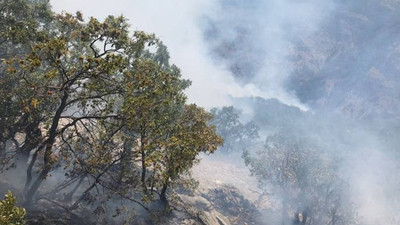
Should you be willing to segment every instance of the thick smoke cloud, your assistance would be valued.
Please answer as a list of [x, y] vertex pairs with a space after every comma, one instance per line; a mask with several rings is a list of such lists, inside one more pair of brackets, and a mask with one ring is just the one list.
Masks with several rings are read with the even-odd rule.
[[190, 100], [206, 107], [212, 107], [232, 104], [231, 97], [242, 97], [257, 96], [265, 98], [276, 98], [287, 104], [298, 106], [305, 110], [306, 106], [299, 102], [294, 94], [284, 88], [284, 83], [292, 70], [292, 65], [288, 58], [293, 47], [292, 38], [313, 33], [325, 16], [334, 8], [332, 4], [322, 3], [318, 1], [259, 1], [210, 1], [183, 1], [179, 0], [167, 1], [156, 0], [150, 1], [137, 1], [119, 0], [112, 3], [104, 0], [98, 1], [85, 1], [71, 0], [67, 1], [53, 0], [51, 2], [55, 11], [60, 11], [74, 12], [80, 10], [87, 16], [102, 18], [110, 14], [126, 16], [133, 25], [132, 29], [141, 29], [152, 33], [156, 33], [169, 48], [173, 62], [182, 69], [184, 75], [194, 82], [188, 93]]
[[335, 7], [333, 3], [307, 0], [301, 1], [286, 0], [282, 1], [265, 0], [251, 1], [233, 1], [221, 0], [216, 14], [209, 17], [202, 25], [205, 31], [204, 38], [208, 43], [215, 58], [226, 64], [238, 82], [246, 88], [256, 90], [259, 97], [268, 98], [276, 98], [287, 104], [297, 106], [303, 109], [307, 107], [301, 103], [293, 93], [285, 88], [285, 83], [292, 73], [295, 62], [290, 59], [295, 47], [296, 42], [317, 32], [320, 25], [331, 14]]
[[[399, 113], [399, 107], [395, 107], [398, 101], [399, 80], [398, 76], [400, 47], [395, 36], [400, 32], [399, 6], [398, 0], [334, 1], [306, 0], [255, 0], [251, 1], [229, 0], [195, 0], [191, 1], [177, 0], [164, 1], [160, 0], [141, 1], [137, 0], [116, 0], [112, 2], [105, 0], [51, 0], [54, 10], [72, 12], [80, 10], [87, 16], [102, 18], [110, 14], [123, 15], [129, 18], [133, 28], [153, 32], [168, 46], [172, 60], [193, 83], [187, 94], [190, 101], [209, 108], [233, 104], [253, 118], [278, 117], [273, 125], [281, 125], [290, 121], [292, 127], [310, 135], [319, 135], [327, 148], [342, 156], [340, 172], [350, 182], [349, 193], [354, 199], [362, 224], [398, 224], [400, 205], [398, 149], [399, 142], [395, 140], [399, 133], [399, 126], [392, 115]], [[262, 108], [245, 97], [277, 98], [282, 103], [310, 110], [306, 112], [273, 103], [271, 107]], [[357, 119], [336, 118], [329, 113], [348, 111]], [[380, 120], [375, 121], [370, 115], [389, 111], [384, 123]], [[310, 111], [329, 114], [316, 117]], [[365, 122], [365, 118], [374, 120]], [[263, 129], [262, 134], [269, 133]], [[323, 113], [319, 108], [326, 109]]]
[[395, 214], [399, 209], [399, 186], [397, 142], [393, 143], [398, 132], [396, 119], [398, 114], [398, 69], [397, 63], [399, 46], [395, 33], [399, 32], [399, 1], [369, 1], [341, 1], [254, 1], [250, 2], [238, 1], [222, 1], [217, 15], [209, 18], [203, 25], [205, 32], [204, 38], [208, 41], [211, 53], [214, 58], [227, 65], [238, 83], [247, 88], [252, 87], [262, 98], [276, 98], [286, 104], [310, 109], [317, 112], [318, 117], [312, 115], [296, 118], [289, 109], [283, 110], [271, 103], [266, 103], [274, 108], [256, 106], [250, 101], [242, 99], [235, 101], [239, 107], [254, 111], [251, 115], [262, 120], [275, 120], [270, 118], [282, 118], [265, 127], [289, 126], [307, 136], [317, 136], [323, 139], [325, 148], [333, 154], [341, 155], [340, 172], [349, 184], [348, 193], [355, 205], [361, 224], [397, 224], [400, 218]]
[[205, 107], [212, 107], [232, 104], [231, 96], [235, 97], [248, 96], [252, 94], [253, 90], [245, 89], [236, 83], [230, 72], [223, 65], [215, 63], [208, 55], [208, 46], [202, 38], [202, 30], [199, 25], [201, 16], [212, 14], [216, 14], [215, 9], [217, 8], [216, 1], [206, 0], [183, 1], [179, 0], [166, 1], [160, 0], [144, 1], [132, 0], [117, 0], [112, 2], [104, 0], [99, 1], [95, 0], [87, 0], [83, 1], [73, 0], [66, 1], [60, 0], [52, 0], [51, 2], [55, 11], [60, 12], [64, 10], [68, 12], [82, 11], [84, 15], [102, 18], [110, 14], [117, 15], [123, 15], [128, 18], [132, 25], [132, 29], [139, 29], [150, 33], [154, 33], [168, 46], [170, 53], [172, 62], [182, 69], [182, 73], [184, 77], [193, 81], [192, 85], [187, 93], [190, 101]]

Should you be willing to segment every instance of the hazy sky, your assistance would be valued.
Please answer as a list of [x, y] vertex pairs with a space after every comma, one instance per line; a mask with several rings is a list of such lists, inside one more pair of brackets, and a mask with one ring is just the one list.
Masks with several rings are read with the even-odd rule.
[[[66, 11], [70, 12], [81, 11], [86, 17], [93, 16], [101, 19], [108, 15], [123, 15], [129, 19], [133, 29], [137, 29], [156, 34], [169, 48], [172, 63], [176, 64], [182, 71], [183, 77], [192, 80], [192, 85], [187, 92], [189, 100], [207, 108], [212, 107], [232, 104], [231, 97], [258, 96], [266, 98], [276, 98], [287, 104], [307, 108], [290, 91], [284, 88], [284, 81], [291, 75], [293, 66], [287, 59], [293, 49], [290, 42], [297, 37], [307, 39], [318, 31], [321, 20], [336, 10], [334, 3], [339, 1], [304, 0], [155, 0], [51, 0], [52, 8], [57, 12]], [[350, 160], [352, 168], [346, 170], [347, 174], [355, 177], [352, 184], [356, 194], [355, 198], [360, 198], [360, 212], [366, 221], [377, 224], [390, 216], [386, 215], [399, 210], [390, 210], [383, 196], [386, 190], [398, 185], [387, 184], [382, 181], [387, 178], [381, 174], [390, 174], [398, 164], [388, 163], [389, 159], [381, 152], [381, 140], [377, 140], [373, 146], [374, 134], [362, 134], [359, 143], [367, 145], [358, 148], [363, 150], [365, 155], [354, 153], [355, 160]], [[217, 37], [217, 41], [231, 40], [237, 31], [238, 26], [252, 27], [248, 43], [243, 43], [234, 47], [246, 49], [252, 44], [266, 54], [261, 59], [259, 71], [245, 84], [236, 82], [226, 63], [222, 60], [212, 56], [211, 51], [214, 44], [204, 38], [204, 27], [208, 18], [215, 22], [222, 35]], [[365, 6], [360, 1], [354, 1], [356, 8]], [[384, 0], [389, 4], [395, 4], [396, 0]], [[241, 61], [243, 54], [238, 54], [237, 59]], [[397, 179], [386, 179], [397, 184]], [[355, 152], [351, 148], [349, 152]]]
[[202, 36], [202, 32], [199, 26], [199, 18], [207, 14], [213, 14], [212, 9], [217, 9], [217, 5], [212, 5], [219, 1], [205, 0], [193, 0], [189, 1], [179, 0], [171, 0], [167, 1], [163, 0], [116, 0], [112, 1], [106, 0], [51, 0], [51, 4], [56, 12], [66, 11], [70, 12], [81, 11], [85, 17], [93, 16], [101, 19], [108, 15], [123, 15], [128, 18], [133, 29], [143, 30], [150, 33], [155, 33], [167, 46], [170, 52], [172, 63], [176, 64], [182, 71], [184, 77], [193, 81], [192, 85], [187, 92], [190, 101], [205, 107], [211, 107], [231, 104], [229, 96], [244, 96], [253, 95], [252, 90], [244, 88], [236, 84], [234, 80], [227, 70], [222, 66], [218, 65], [208, 56], [207, 49]]
[[[265, 98], [276, 98], [285, 104], [306, 108], [291, 92], [286, 90], [284, 86], [285, 79], [289, 77], [292, 65], [287, 61], [288, 55], [291, 51], [290, 38], [299, 36], [312, 34], [319, 23], [321, 16], [328, 14], [332, 7], [330, 3], [322, 3], [318, 0], [304, 0], [300, 2], [294, 2], [290, 0], [262, 0], [251, 2], [235, 0], [171, 0], [167, 1], [163, 0], [51, 0], [52, 8], [57, 12], [66, 11], [70, 12], [81, 11], [86, 17], [93, 16], [101, 19], [108, 15], [123, 15], [129, 19], [133, 29], [137, 29], [156, 34], [169, 48], [172, 62], [181, 68], [184, 77], [193, 81], [192, 85], [187, 92], [189, 100], [207, 108], [212, 107], [232, 104], [231, 97], [259, 96]], [[255, 49], [268, 54], [254, 56], [262, 64], [257, 74], [253, 74], [250, 80], [246, 84], [236, 82], [229, 68], [229, 62], [225, 62], [212, 57], [211, 51], [214, 44], [209, 37], [205, 37], [205, 28], [211, 20], [218, 25], [220, 35], [216, 43], [225, 41], [234, 38], [237, 33], [237, 26], [253, 27], [253, 33], [247, 33], [250, 42], [240, 42], [236, 48], [243, 49], [244, 53], [232, 56], [240, 61], [248, 54], [258, 54], [247, 46], [253, 44]]]

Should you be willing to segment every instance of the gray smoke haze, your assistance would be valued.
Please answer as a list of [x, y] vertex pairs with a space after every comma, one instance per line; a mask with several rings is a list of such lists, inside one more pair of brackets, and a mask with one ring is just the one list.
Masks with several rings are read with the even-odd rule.
[[[400, 168], [398, 148], [399, 123], [394, 115], [400, 115], [400, 81], [400, 40], [400, 4], [398, 0], [332, 1], [308, 0], [257, 0], [251, 1], [229, 0], [172, 0], [168, 1], [158, 0], [115, 0], [111, 3], [106, 0], [51, 0], [54, 10], [73, 12], [79, 10], [87, 16], [102, 18], [110, 14], [127, 16], [133, 28], [156, 34], [169, 48], [172, 62], [182, 69], [184, 77], [194, 81], [187, 93], [190, 101], [208, 108], [229, 105], [233, 105], [243, 111], [247, 120], [252, 119], [259, 123], [263, 134], [273, 133], [280, 127], [290, 127], [300, 133], [320, 139], [329, 151], [341, 156], [339, 173], [349, 182], [348, 194], [353, 198], [361, 224], [370, 225], [374, 224], [393, 225], [400, 223]], [[261, 102], [256, 102], [254, 97], [262, 98]]]
[[399, 50], [398, 34], [400, 30], [399, 1], [369, 1], [333, 1], [329, 3], [320, 1], [221, 1], [221, 8], [216, 17], [211, 17], [204, 26], [205, 38], [209, 43], [212, 56], [228, 66], [236, 81], [246, 88], [254, 89], [262, 98], [276, 98], [283, 103], [318, 112], [318, 117], [311, 115], [297, 117], [290, 109], [279, 109], [280, 105], [270, 102], [261, 107], [243, 98], [235, 101], [237, 107], [251, 109], [257, 121], [267, 121], [263, 129], [275, 130], [281, 126], [296, 130], [307, 136], [318, 136], [325, 144], [325, 148], [341, 157], [341, 174], [350, 183], [349, 192], [356, 205], [361, 224], [398, 224], [399, 220], [395, 213], [399, 210], [399, 169], [398, 144], [388, 144], [398, 138], [399, 91], [399, 69], [398, 64]]
[[93, 0], [84, 1], [74, 0], [65, 1], [61, 0], [52, 0], [53, 9], [58, 12], [64, 11], [73, 12], [80, 10], [87, 16], [93, 16], [99, 18], [103, 18], [109, 14], [120, 15], [122, 14], [127, 17], [132, 25], [132, 29], [139, 29], [150, 33], [154, 33], [168, 46], [171, 57], [171, 61], [181, 69], [184, 77], [193, 81], [193, 84], [187, 92], [190, 101], [209, 108], [212, 107], [232, 104], [230, 96], [237, 97], [250, 96], [252, 90], [246, 90], [235, 82], [228, 69], [223, 65], [215, 63], [208, 53], [208, 45], [203, 38], [203, 32], [200, 26], [200, 18], [205, 15], [214, 14], [218, 5], [218, 1], [204, 0], [185, 1], [179, 0], [166, 1], [160, 0], [145, 1], [131, 0], [119, 0], [111, 2], [104, 0], [101, 1]]
[[102, 18], [110, 14], [118, 15], [122, 14], [130, 20], [133, 29], [141, 29], [155, 34], [162, 39], [169, 48], [172, 61], [183, 70], [183, 75], [192, 80], [193, 84], [188, 93], [190, 100], [206, 107], [212, 107], [232, 104], [231, 97], [249, 97], [254, 96], [266, 98], [276, 98], [285, 103], [307, 109], [305, 105], [298, 101], [295, 95], [284, 88], [284, 83], [292, 71], [292, 65], [288, 58], [293, 48], [292, 41], [299, 36], [310, 35], [316, 31], [321, 21], [334, 9], [334, 5], [315, 1], [254, 1], [250, 2], [240, 1], [196, 1], [173, 0], [168, 2], [159, 0], [147, 1], [138, 1], [118, 0], [110, 4], [106, 1], [51, 0], [54, 10], [58, 12], [64, 11], [73, 12], [80, 10], [87, 16]]
[[244, 88], [254, 90], [256, 96], [266, 98], [276, 98], [285, 104], [297, 106], [303, 109], [308, 108], [298, 100], [294, 93], [285, 88], [285, 83], [294, 70], [295, 62], [289, 59], [294, 50], [296, 42], [317, 32], [320, 25], [335, 10], [335, 5], [331, 2], [324, 2], [311, 0], [299, 1], [286, 0], [282, 1], [273, 1], [269, 0], [259, 1], [231, 1], [221, 0], [216, 14], [208, 16], [202, 26], [205, 31], [204, 38], [210, 46], [212, 55], [218, 60], [227, 65], [235, 78]]

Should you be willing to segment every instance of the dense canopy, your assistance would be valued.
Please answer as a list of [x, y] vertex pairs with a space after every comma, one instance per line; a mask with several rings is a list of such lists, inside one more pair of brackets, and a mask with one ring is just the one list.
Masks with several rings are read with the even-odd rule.
[[[1, 1], [0, 46], [2, 50], [0, 80], [0, 114], [0, 154], [3, 170], [13, 166], [26, 170], [26, 177], [22, 200], [28, 208], [41, 199], [59, 199], [70, 210], [75, 210], [85, 201], [91, 203], [95, 209], [110, 200], [123, 199], [134, 202], [150, 212], [149, 202], [159, 200], [166, 203], [168, 190], [184, 181], [187, 173], [196, 161], [200, 152], [213, 153], [223, 141], [216, 133], [214, 127], [209, 125], [213, 116], [200, 107], [187, 104], [184, 90], [190, 85], [190, 81], [182, 79], [179, 68], [170, 64], [167, 48], [154, 35], [135, 30], [131, 35], [129, 25], [124, 17], [108, 16], [103, 22], [91, 17], [87, 23], [79, 11], [74, 15], [66, 13], [56, 14], [51, 12], [47, 1], [20, 1]], [[54, 178], [58, 182], [50, 186], [43, 183]], [[77, 188], [83, 188], [82, 192], [77, 192]]]

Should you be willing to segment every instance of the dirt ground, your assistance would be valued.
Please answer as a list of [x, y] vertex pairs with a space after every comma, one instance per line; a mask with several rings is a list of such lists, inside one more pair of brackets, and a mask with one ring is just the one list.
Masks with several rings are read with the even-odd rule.
[[239, 156], [231, 155], [214, 154], [209, 156], [205, 155], [202, 156], [202, 161], [192, 169], [193, 177], [199, 181], [199, 191], [205, 191], [217, 188], [228, 185], [228, 186], [232, 186], [239, 190], [244, 197], [253, 202], [257, 200], [261, 193], [257, 186], [257, 182], [255, 178], [251, 176], [250, 172], [244, 164], [243, 160]]

